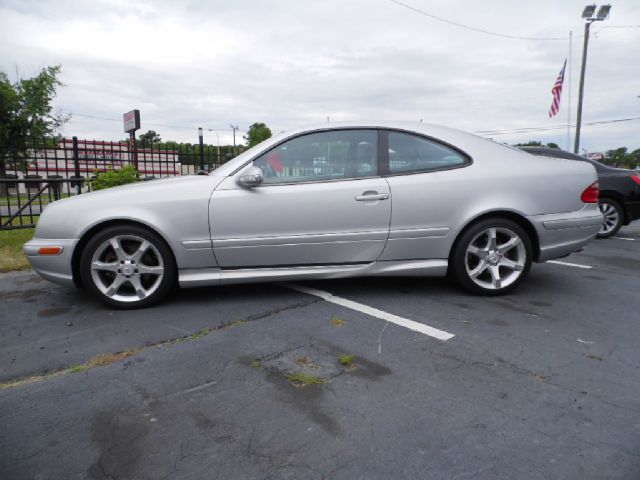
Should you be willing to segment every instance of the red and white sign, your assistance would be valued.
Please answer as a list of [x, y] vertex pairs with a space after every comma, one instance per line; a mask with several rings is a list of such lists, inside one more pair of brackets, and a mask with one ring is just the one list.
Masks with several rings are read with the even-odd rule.
[[131, 111], [124, 114], [123, 115], [124, 131], [128, 133], [135, 131], [140, 129], [140, 111], [136, 109]]

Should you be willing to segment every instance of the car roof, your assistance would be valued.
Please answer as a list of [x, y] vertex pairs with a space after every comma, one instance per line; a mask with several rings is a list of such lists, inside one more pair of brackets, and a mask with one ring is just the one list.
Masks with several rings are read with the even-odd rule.
[[329, 122], [305, 126], [281, 132], [246, 151], [213, 171], [211, 175], [229, 175], [246, 162], [284, 140], [299, 134], [336, 129], [365, 129], [369, 128], [376, 129], [383, 129], [400, 130], [424, 135], [453, 146], [473, 156], [472, 152], [489, 149], [510, 149], [519, 154], [525, 155], [521, 151], [507, 145], [457, 129], [445, 126], [426, 123], [401, 121], [386, 121], [361, 120], [353, 121]]

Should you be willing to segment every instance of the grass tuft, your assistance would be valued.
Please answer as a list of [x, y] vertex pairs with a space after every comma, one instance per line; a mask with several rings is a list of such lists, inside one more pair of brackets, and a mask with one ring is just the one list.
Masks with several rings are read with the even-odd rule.
[[22, 246], [34, 236], [34, 228], [20, 229], [0, 231], [0, 272], [5, 272], [29, 269], [30, 265], [26, 257], [22, 251]]
[[320, 377], [302, 372], [298, 372], [294, 373], [290, 373], [284, 376], [297, 387], [302, 387], [310, 385], [318, 385], [322, 384], [327, 383], [327, 380], [321, 377]]
[[78, 365], [71, 367], [68, 369], [69, 373], [80, 373], [85, 371], [88, 370], [89, 367], [87, 365], [83, 364], [79, 365]]
[[339, 361], [341, 365], [348, 367], [353, 367], [354, 365], [355, 359], [355, 355], [352, 355], [343, 354], [339, 355]]
[[198, 340], [208, 335], [213, 331], [212, 329], [207, 327], [200, 330], [194, 333], [181, 338], [180, 340], [182, 341], [191, 340]]
[[95, 357], [90, 360], [85, 364], [87, 368], [101, 367], [113, 364], [138, 353], [141, 349], [133, 349], [125, 351], [116, 353], [111, 353], [99, 355]]

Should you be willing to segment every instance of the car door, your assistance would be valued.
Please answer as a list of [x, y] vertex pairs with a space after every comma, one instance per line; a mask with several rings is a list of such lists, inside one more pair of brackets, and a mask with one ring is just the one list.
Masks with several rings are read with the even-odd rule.
[[[255, 159], [234, 175], [225, 179], [212, 195], [210, 203], [210, 221], [212, 240], [216, 259], [222, 268], [273, 267], [303, 265], [355, 264], [375, 261], [383, 251], [387, 239], [391, 212], [391, 202], [388, 182], [378, 174], [378, 131], [371, 129], [341, 129], [311, 132], [291, 138], [275, 146]], [[235, 180], [251, 166], [258, 166], [263, 172], [263, 183], [253, 188], [242, 187]]]
[[409, 132], [395, 131], [380, 131], [380, 148], [385, 154], [381, 156], [381, 171], [388, 181], [393, 199], [393, 211], [388, 242], [380, 260], [437, 259], [447, 259], [451, 245], [450, 233], [464, 221], [463, 211], [469, 200], [470, 191], [468, 180], [460, 169], [471, 164], [471, 160], [467, 155], [453, 147], [431, 138]]

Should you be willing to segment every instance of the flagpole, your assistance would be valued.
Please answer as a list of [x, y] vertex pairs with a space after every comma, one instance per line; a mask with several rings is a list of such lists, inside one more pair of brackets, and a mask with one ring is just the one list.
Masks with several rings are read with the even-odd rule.
[[568, 97], [567, 120], [567, 151], [571, 151], [571, 117], [572, 113], [571, 106], [571, 86], [572, 56], [572, 31], [569, 31], [569, 67], [568, 90]]

